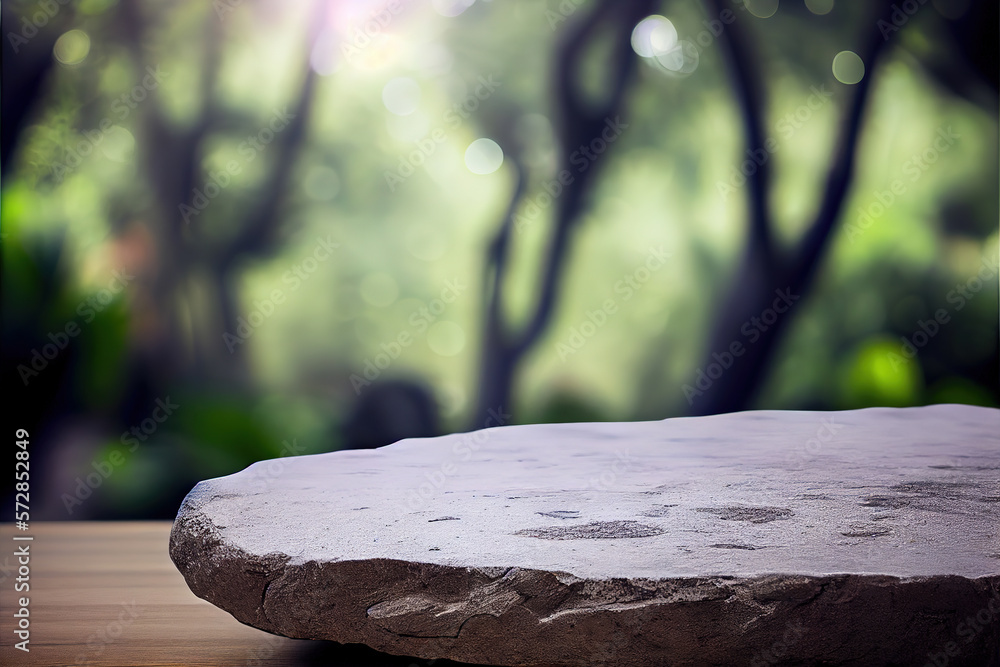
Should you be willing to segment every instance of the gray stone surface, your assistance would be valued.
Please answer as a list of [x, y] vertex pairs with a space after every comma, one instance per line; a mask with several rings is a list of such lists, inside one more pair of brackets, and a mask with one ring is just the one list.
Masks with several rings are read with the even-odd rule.
[[199, 483], [181, 506], [171, 537], [170, 554], [194, 592], [250, 625], [285, 636], [363, 643], [389, 653], [499, 665], [648, 665], [881, 664], [996, 665], [1000, 657], [1000, 410], [949, 405], [823, 413], [766, 411], [656, 422], [514, 426], [431, 439], [404, 441], [379, 450], [351, 451], [260, 462], [239, 473]]

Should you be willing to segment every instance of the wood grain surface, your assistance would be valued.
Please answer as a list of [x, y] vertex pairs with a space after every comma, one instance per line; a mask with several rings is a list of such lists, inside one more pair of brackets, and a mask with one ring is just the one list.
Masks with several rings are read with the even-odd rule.
[[[193, 595], [167, 555], [170, 522], [32, 522], [27, 532], [17, 531], [10, 522], [0, 525], [0, 666], [101, 665], [127, 666], [176, 665], [325, 665], [413, 667], [459, 665], [449, 661], [431, 661], [385, 655], [361, 646], [281, 638], [241, 624], [225, 612]], [[18, 603], [20, 597], [29, 597], [30, 640], [28, 653], [14, 648]], [[15, 550], [26, 543], [30, 546], [29, 592], [15, 592], [19, 566]], [[13, 541], [14, 535], [34, 537], [31, 541]]]

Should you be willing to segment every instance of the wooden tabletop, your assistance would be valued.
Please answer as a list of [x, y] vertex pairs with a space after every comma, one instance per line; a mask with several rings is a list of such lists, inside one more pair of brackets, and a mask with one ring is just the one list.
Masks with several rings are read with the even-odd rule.
[[[282, 638], [243, 625], [225, 612], [194, 596], [168, 557], [170, 522], [32, 522], [27, 532], [17, 531], [11, 523], [0, 524], [0, 664], [5, 666], [104, 665], [124, 666], [175, 665], [235, 666], [240, 665], [322, 665], [411, 667], [459, 665], [453, 662], [420, 660], [386, 655], [361, 646]], [[29, 598], [29, 653], [15, 648], [17, 613], [21, 597]], [[17, 550], [28, 546], [30, 572], [26, 581], [19, 581]], [[29, 584], [30, 591], [17, 592], [15, 586]], [[32, 541], [13, 539], [31, 536]]]

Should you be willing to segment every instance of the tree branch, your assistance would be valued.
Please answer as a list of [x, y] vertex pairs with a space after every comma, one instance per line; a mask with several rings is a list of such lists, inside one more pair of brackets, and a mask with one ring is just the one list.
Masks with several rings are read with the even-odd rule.
[[[575, 151], [599, 137], [606, 123], [612, 120], [622, 109], [627, 88], [637, 65], [637, 57], [631, 46], [631, 32], [638, 21], [650, 12], [654, 4], [653, 0], [634, 0], [624, 7], [612, 0], [604, 0], [579, 23], [568, 28], [556, 61], [557, 103], [562, 124], [561, 170], [575, 175], [558, 200], [554, 230], [545, 254], [539, 299], [528, 322], [512, 347], [515, 356], [522, 356], [543, 333], [551, 319], [563, 272], [572, 229], [578, 223], [588, 187], [598, 170], [596, 164], [589, 164], [582, 172], [572, 161]], [[615, 49], [611, 65], [612, 89], [606, 98], [595, 106], [585, 101], [576, 86], [577, 71], [598, 25], [605, 18], [612, 26]]]
[[[835, 152], [815, 219], [791, 253], [783, 253], [781, 262], [767, 261], [751, 246], [722, 306], [715, 314], [715, 320], [709, 335], [709, 347], [703, 367], [713, 362], [710, 354], [726, 350], [733, 342], [742, 340], [744, 324], [769, 306], [777, 290], [786, 289], [803, 296], [808, 289], [840, 215], [854, 175], [854, 166], [866, 105], [874, 79], [878, 59], [886, 47], [886, 41], [878, 29], [877, 15], [873, 13], [861, 57], [868, 71], [854, 89], [840, 127]], [[752, 346], [748, 346], [736, 365], [714, 383], [696, 405], [693, 400], [699, 393], [688, 397], [694, 414], [710, 414], [747, 409], [764, 377], [782, 336], [793, 318], [785, 315], [761, 333]], [[737, 62], [731, 66], [738, 91], [750, 81], [740, 74]], [[877, 12], [886, 12], [889, 7], [888, 0], [881, 0]], [[765, 224], [771, 226], [770, 214], [765, 203]], [[759, 125], [759, 118], [755, 121], [744, 119], [748, 125]], [[732, 52], [738, 60], [741, 51], [738, 47]], [[752, 196], [762, 202], [762, 192]]]
[[[597, 164], [588, 163], [583, 170], [573, 163], [574, 152], [591, 143], [619, 113], [635, 68], [636, 56], [631, 46], [631, 32], [638, 21], [651, 12], [654, 0], [599, 0], [595, 8], [567, 24], [554, 54], [553, 86], [557, 133], [560, 154], [557, 167], [563, 191], [555, 196], [553, 228], [540, 271], [540, 294], [519, 334], [512, 334], [506, 326], [502, 308], [511, 233], [515, 214], [526, 188], [523, 166], [518, 164], [518, 184], [502, 223], [488, 251], [488, 261], [494, 268], [484, 330], [477, 405], [472, 427], [480, 428], [492, 410], [510, 409], [511, 391], [517, 367], [523, 357], [537, 341], [551, 321], [568, 251], [571, 232], [577, 224], [589, 187], [599, 169]], [[578, 86], [578, 72], [588, 50], [605, 26], [613, 33], [614, 51], [609, 63], [610, 91], [600, 101], [587, 101]]]
[[[724, 27], [719, 39], [729, 66], [736, 97], [740, 109], [747, 148], [751, 153], [759, 149], [766, 150], [763, 116], [766, 112], [765, 88], [758, 69], [755, 65], [756, 59], [750, 46], [741, 18], [737, 17], [735, 21]], [[762, 254], [766, 266], [773, 267], [778, 259], [773, 237], [773, 225], [769, 197], [771, 182], [771, 159], [765, 159], [752, 174], [746, 175], [749, 204], [750, 241], [754, 249]], [[721, 15], [724, 10], [721, 0], [708, 0], [708, 6], [715, 16]]]
[[873, 28], [861, 57], [866, 69], [864, 77], [855, 87], [851, 101], [842, 121], [838, 136], [836, 152], [825, 183], [824, 194], [815, 220], [802, 238], [793, 257], [792, 276], [807, 278], [816, 268], [817, 263], [839, 218], [855, 173], [856, 157], [867, 101], [869, 97], [878, 62], [887, 45], [887, 41], [879, 30]]
[[280, 222], [280, 214], [294, 171], [294, 167], [308, 128], [317, 84], [317, 74], [311, 63], [311, 54], [327, 8], [326, 3], [318, 2], [314, 5], [317, 15], [310, 25], [302, 66], [306, 71], [294, 109], [293, 116], [281, 133], [281, 139], [277, 144], [274, 165], [267, 183], [263, 186], [260, 201], [249, 221], [219, 255], [217, 260], [227, 267], [240, 256], [252, 254], [259, 256], [265, 255], [273, 246], [274, 237]]
[[513, 157], [515, 176], [515, 187], [508, 206], [498, 230], [487, 251], [487, 273], [484, 284], [488, 286], [487, 310], [486, 315], [487, 328], [505, 345], [507, 332], [504, 328], [502, 314], [502, 287], [505, 282], [510, 248], [510, 242], [516, 213], [526, 190], [526, 169], [516, 152]]

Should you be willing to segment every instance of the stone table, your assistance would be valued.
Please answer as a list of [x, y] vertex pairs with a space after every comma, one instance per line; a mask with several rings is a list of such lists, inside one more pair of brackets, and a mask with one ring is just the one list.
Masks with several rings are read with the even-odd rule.
[[512, 426], [435, 438], [403, 441], [378, 450], [348, 451], [259, 462], [234, 475], [200, 482], [184, 501], [172, 530], [169, 553], [193, 592], [247, 624], [283, 636], [365, 644], [393, 654], [500, 665], [656, 665], [879, 664], [1000, 665], [1000, 410], [954, 405], [917, 408], [819, 412], [762, 411], [654, 422]]

